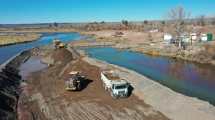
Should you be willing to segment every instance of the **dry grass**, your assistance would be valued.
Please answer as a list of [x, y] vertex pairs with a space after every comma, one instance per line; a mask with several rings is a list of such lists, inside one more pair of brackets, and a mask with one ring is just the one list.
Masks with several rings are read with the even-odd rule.
[[37, 39], [41, 36], [41, 34], [31, 33], [15, 34], [17, 33], [8, 33], [0, 35], [0, 45], [6, 45], [20, 43], [33, 41]]

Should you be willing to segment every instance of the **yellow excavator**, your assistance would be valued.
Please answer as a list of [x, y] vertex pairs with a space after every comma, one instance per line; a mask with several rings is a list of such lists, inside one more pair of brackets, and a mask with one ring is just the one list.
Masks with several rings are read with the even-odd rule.
[[66, 44], [62, 43], [60, 40], [56, 39], [54, 40], [53, 41], [53, 42], [55, 49], [64, 48], [66, 47]]

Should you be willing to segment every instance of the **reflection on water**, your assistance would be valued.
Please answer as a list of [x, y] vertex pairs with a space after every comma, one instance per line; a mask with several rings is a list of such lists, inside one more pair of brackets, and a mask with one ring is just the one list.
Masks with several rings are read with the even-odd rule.
[[213, 104], [215, 105], [215, 94], [213, 93], [215, 90], [215, 67], [214, 67], [207, 65], [196, 64], [179, 60], [175, 60], [163, 57], [154, 57], [138, 53], [131, 52], [127, 51], [119, 51], [113, 48], [88, 48], [86, 51], [88, 52], [89, 56], [102, 60], [106, 61], [110, 63], [125, 67], [136, 71], [148, 77], [153, 79], [158, 82], [176, 91], [184, 94], [190, 96], [197, 97], [204, 100], [208, 101]]
[[39, 71], [44, 69], [48, 67], [46, 64], [41, 63], [41, 59], [39, 57], [33, 56], [34, 57], [30, 57], [30, 59], [26, 62], [20, 66], [19, 71], [20, 69], [20, 74], [22, 77], [22, 79], [27, 79], [27, 78], [31, 73]]

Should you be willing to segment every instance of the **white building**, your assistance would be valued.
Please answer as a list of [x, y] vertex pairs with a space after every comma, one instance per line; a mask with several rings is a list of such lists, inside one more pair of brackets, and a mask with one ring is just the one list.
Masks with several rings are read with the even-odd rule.
[[197, 34], [195, 33], [191, 33], [190, 35], [191, 37], [192, 42], [193, 41], [197, 41]]
[[207, 34], [201, 34], [201, 41], [206, 42], [207, 42]]
[[170, 34], [164, 34], [164, 43], [169, 44], [170, 44], [173, 38], [174, 37]]

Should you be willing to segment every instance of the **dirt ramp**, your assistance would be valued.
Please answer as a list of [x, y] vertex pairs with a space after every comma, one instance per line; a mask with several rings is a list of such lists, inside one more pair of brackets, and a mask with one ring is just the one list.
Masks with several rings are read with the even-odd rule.
[[66, 63], [69, 61], [71, 61], [73, 58], [72, 53], [67, 50], [68, 49], [63, 48], [61, 49], [57, 49], [51, 54], [53, 55], [51, 55], [55, 62], [56, 61], [60, 61]]
[[52, 49], [54, 48], [50, 49], [51, 48], [45, 49], [41, 49], [41, 48], [36, 52], [38, 53], [34, 55], [39, 56], [42, 58], [41, 62], [47, 64], [49, 65], [47, 66], [52, 66], [61, 65], [63, 66], [68, 63], [74, 59], [73, 54], [70, 52], [65, 48], [57, 49]]

